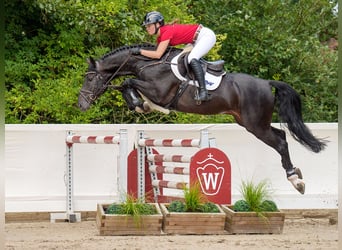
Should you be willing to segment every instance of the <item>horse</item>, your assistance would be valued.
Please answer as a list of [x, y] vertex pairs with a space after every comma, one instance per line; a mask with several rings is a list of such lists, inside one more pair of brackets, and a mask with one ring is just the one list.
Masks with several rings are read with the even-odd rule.
[[[243, 73], [226, 73], [222, 75], [217, 89], [209, 90], [210, 100], [200, 103], [194, 100], [194, 96], [198, 94], [197, 87], [189, 80], [182, 80], [174, 74], [171, 67], [177, 66], [179, 73], [184, 76], [188, 72], [186, 63], [182, 63], [180, 59], [175, 62], [173, 59], [184, 54], [181, 48], [169, 47], [160, 59], [150, 59], [141, 55], [133, 55], [130, 49], [138, 47], [144, 49], [154, 50], [155, 46], [151, 44], [137, 44], [139, 45], [123, 46], [116, 49], [97, 60], [88, 58], [88, 70], [85, 75], [85, 79], [78, 98], [78, 106], [83, 111], [87, 110], [107, 89], [116, 89], [121, 92], [129, 108], [141, 112], [149, 112], [155, 109], [166, 113], [171, 110], [183, 112], [208, 115], [213, 114], [225, 114], [232, 115], [237, 123], [260, 140], [277, 151], [281, 157], [281, 163], [287, 178], [296, 190], [302, 194], [305, 194], [305, 184], [301, 170], [293, 165], [291, 161], [285, 131], [271, 126], [273, 112], [277, 112], [281, 122], [285, 125], [294, 139], [308, 149], [316, 153], [324, 149], [326, 145], [326, 140], [315, 137], [303, 121], [302, 114], [302, 106], [300, 95], [287, 83], [280, 81], [263, 79]], [[110, 81], [121, 76], [131, 76], [118, 85], [112, 85]], [[210, 65], [210, 62], [201, 59], [204, 64]]]

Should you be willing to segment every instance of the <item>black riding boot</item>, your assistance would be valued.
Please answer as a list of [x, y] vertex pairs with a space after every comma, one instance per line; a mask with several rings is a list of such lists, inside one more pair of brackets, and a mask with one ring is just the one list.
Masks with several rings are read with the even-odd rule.
[[199, 93], [198, 97], [197, 94], [194, 99], [197, 101], [206, 101], [210, 100], [205, 84], [205, 82], [204, 73], [199, 61], [196, 59], [192, 59], [190, 63], [190, 65], [195, 77], [198, 82], [199, 86]]

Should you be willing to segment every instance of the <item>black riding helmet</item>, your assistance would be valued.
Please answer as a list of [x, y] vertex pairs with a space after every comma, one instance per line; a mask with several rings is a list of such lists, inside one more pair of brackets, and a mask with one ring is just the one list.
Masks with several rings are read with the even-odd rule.
[[144, 18], [144, 20], [142, 24], [142, 26], [145, 26], [149, 24], [154, 24], [159, 23], [161, 27], [162, 26], [164, 25], [164, 18], [161, 13], [156, 11], [152, 11], [152, 12], [147, 13]]

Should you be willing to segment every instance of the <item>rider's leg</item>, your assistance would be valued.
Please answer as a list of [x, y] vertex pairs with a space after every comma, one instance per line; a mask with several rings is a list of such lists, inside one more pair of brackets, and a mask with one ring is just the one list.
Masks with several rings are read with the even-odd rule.
[[198, 82], [199, 86], [199, 93], [198, 97], [196, 94], [195, 99], [197, 101], [206, 101], [210, 99], [208, 95], [208, 92], [206, 88], [205, 83], [204, 73], [200, 63], [197, 59], [192, 59], [190, 63], [190, 65], [195, 77]]
[[204, 73], [202, 68], [199, 62], [199, 59], [207, 54], [211, 48], [215, 45], [216, 39], [215, 33], [211, 30], [205, 27], [203, 27], [198, 35], [196, 42], [195, 41], [194, 46], [188, 57], [188, 62], [195, 76], [195, 77], [199, 84], [199, 88], [200, 92], [198, 96], [195, 97], [195, 100], [200, 101], [206, 101], [210, 99], [206, 88], [205, 83]]

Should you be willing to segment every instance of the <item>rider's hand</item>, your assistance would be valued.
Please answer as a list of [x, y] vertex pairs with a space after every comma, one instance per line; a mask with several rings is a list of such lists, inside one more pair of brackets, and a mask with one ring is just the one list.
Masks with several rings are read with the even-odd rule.
[[141, 49], [139, 48], [134, 48], [130, 49], [130, 50], [133, 55], [140, 55], [141, 51]]

